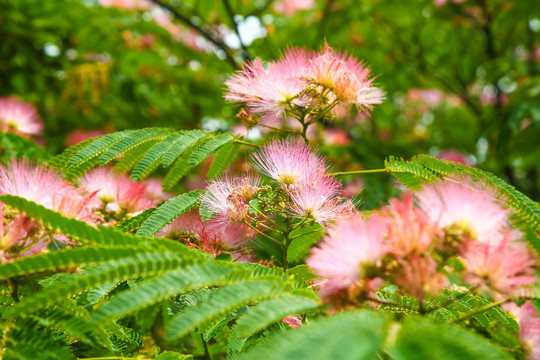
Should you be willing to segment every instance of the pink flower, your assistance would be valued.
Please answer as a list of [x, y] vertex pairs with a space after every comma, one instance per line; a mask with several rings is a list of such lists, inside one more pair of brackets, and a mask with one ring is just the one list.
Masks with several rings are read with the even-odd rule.
[[426, 253], [430, 248], [437, 244], [437, 230], [429, 221], [428, 215], [423, 211], [414, 207], [411, 194], [406, 194], [401, 200], [393, 199], [385, 210], [385, 217], [388, 221], [388, 230], [387, 239], [385, 246], [387, 252], [399, 258], [403, 258], [413, 254], [421, 255]]
[[321, 225], [325, 225], [340, 218], [351, 214], [354, 208], [354, 206], [351, 201], [342, 202], [342, 199], [338, 196], [341, 190], [341, 183], [333, 178], [327, 176], [319, 175], [302, 183], [296, 184], [286, 189], [292, 201], [289, 211], [290, 216], [299, 218], [311, 216]]
[[35, 107], [29, 103], [25, 103], [14, 97], [9, 97], [5, 98], [0, 98], [0, 131], [14, 132], [23, 135], [38, 135], [42, 133], [43, 128], [43, 124], [40, 120]]
[[512, 236], [508, 234], [504, 236], [503, 240], [497, 243], [467, 241], [466, 248], [462, 256], [466, 269], [465, 281], [472, 284], [478, 284], [488, 289], [491, 289], [506, 294], [513, 294], [522, 287], [530, 285], [536, 282], [536, 278], [534, 275], [534, 261], [530, 258], [526, 249], [519, 249], [509, 246], [509, 237]]
[[164, 192], [162, 186], [162, 180], [153, 178], [149, 178], [142, 181], [142, 183], [146, 185], [146, 192], [151, 195], [150, 196], [156, 200], [164, 201], [170, 199], [175, 196], [174, 195], [170, 193]]
[[370, 267], [376, 265], [384, 254], [382, 243], [385, 229], [384, 224], [379, 217], [373, 216], [368, 219], [362, 219], [361, 214], [338, 221], [319, 246], [312, 249], [311, 254], [305, 263], [323, 280], [319, 283], [319, 288], [325, 297], [354, 285], [366, 286], [370, 277], [367, 271]]
[[508, 227], [509, 211], [503, 208], [495, 190], [491, 189], [480, 183], [474, 183], [469, 179], [447, 179], [424, 187], [420, 192], [416, 193], [420, 206], [428, 215], [432, 222], [444, 230], [452, 227], [461, 229], [466, 237], [482, 242], [493, 242], [502, 239], [502, 234]]
[[94, 217], [87, 205], [92, 201], [92, 195], [84, 195], [82, 190], [75, 188], [73, 184], [61, 179], [58, 174], [44, 167], [38, 167], [23, 160], [21, 161], [13, 161], [6, 166], [0, 166], [0, 193], [18, 196], [37, 203], [45, 207], [58, 212], [65, 216], [75, 218], [81, 220], [88, 220]]
[[396, 284], [422, 302], [426, 293], [434, 293], [448, 285], [448, 280], [443, 274], [438, 271], [439, 267], [437, 263], [433, 258], [424, 256], [421, 254], [413, 254], [404, 259], [398, 259], [400, 266], [395, 279]]
[[441, 104], [445, 99], [445, 93], [439, 90], [435, 89], [422, 89], [414, 88], [408, 90], [407, 94], [407, 98], [412, 101], [423, 102], [430, 106], [435, 106]]
[[285, 111], [292, 106], [306, 106], [308, 99], [302, 93], [306, 87], [306, 82], [302, 75], [308, 64], [308, 58], [312, 55], [303, 49], [291, 49], [286, 51], [282, 58], [275, 62], [269, 63], [266, 70], [259, 58], [248, 64], [224, 84], [228, 87], [228, 93], [224, 96], [227, 100], [235, 102], [245, 102], [251, 112], [260, 115], [262, 124], [273, 124], [284, 115]]
[[325, 88], [331, 89], [336, 98], [344, 103], [357, 105], [361, 109], [371, 109], [373, 104], [380, 104], [384, 98], [383, 92], [379, 89], [373, 86], [373, 79], [370, 79], [370, 70], [356, 59], [345, 52], [341, 53], [332, 49], [326, 44], [323, 52], [312, 57], [307, 71], [306, 75], [314, 84], [319, 85]]
[[306, 144], [300, 139], [286, 139], [288, 140], [274, 141], [268, 144], [252, 155], [251, 160], [251, 165], [259, 172], [283, 184], [289, 185], [301, 183], [325, 173], [328, 167], [323, 157], [317, 154]]
[[520, 328], [519, 334], [525, 350], [527, 360], [536, 360], [540, 359], [540, 318], [536, 309], [531, 301], [526, 301], [520, 308], [514, 303], [507, 303], [502, 306], [503, 310], [511, 313], [519, 324]]
[[302, 325], [302, 321], [299, 316], [292, 315], [283, 319], [282, 322], [287, 324], [293, 328], [297, 328], [301, 326]]
[[106, 168], [96, 168], [83, 176], [80, 180], [80, 186], [91, 194], [95, 194], [106, 206], [105, 210], [115, 212], [126, 211], [129, 213], [135, 213], [151, 207], [161, 201], [154, 198], [147, 190], [147, 185], [141, 182], [135, 182], [126, 175], [119, 175], [114, 173], [112, 169]]
[[290, 16], [300, 10], [308, 10], [313, 8], [315, 4], [315, 0], [282, 0], [275, 3], [273, 7], [275, 12], [283, 15]]
[[181, 215], [168, 225], [158, 232], [157, 236], [163, 237], [164, 236], [173, 238], [178, 237], [189, 240], [185, 234], [190, 233], [196, 236], [199, 242], [196, 244], [190, 243], [190, 244], [216, 256], [223, 249], [239, 249], [246, 245], [255, 235], [255, 231], [244, 224], [238, 223], [234, 223], [225, 228], [219, 227], [211, 220], [203, 223], [197, 209], [194, 209], [185, 214]]
[[255, 196], [260, 180], [258, 177], [246, 176], [242, 178], [237, 178], [225, 177], [209, 182], [206, 192], [201, 198], [201, 208], [205, 211], [215, 214], [213, 221], [217, 229], [225, 229], [236, 223], [241, 223], [244, 219], [248, 218], [249, 212], [249, 203]]

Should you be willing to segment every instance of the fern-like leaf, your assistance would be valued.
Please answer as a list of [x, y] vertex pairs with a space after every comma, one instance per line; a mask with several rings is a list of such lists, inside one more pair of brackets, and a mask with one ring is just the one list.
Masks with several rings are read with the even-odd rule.
[[230, 134], [221, 134], [205, 143], [192, 153], [189, 159], [189, 163], [191, 166], [195, 166], [201, 163], [205, 159], [216, 152], [218, 149], [226, 144], [231, 142], [234, 140], [234, 136]]
[[222, 317], [243, 306], [265, 298], [273, 297], [283, 293], [285, 289], [282, 282], [274, 280], [251, 280], [238, 284], [224, 287], [213, 290], [207, 302], [195, 307], [190, 307], [173, 318], [167, 326], [167, 339], [172, 340], [185, 335], [190, 331], [196, 328], [202, 328], [218, 321]]
[[235, 159], [240, 149], [240, 144], [231, 141], [220, 148], [217, 152], [208, 171], [207, 176], [210, 179], [214, 179], [222, 174], [229, 166]]
[[196, 144], [201, 140], [213, 134], [213, 133], [207, 131], [199, 130], [193, 130], [181, 133], [179, 138], [174, 141], [168, 151], [164, 154], [163, 159], [163, 166], [166, 167], [170, 165], [185, 151], [192, 146]]
[[162, 204], [153, 214], [149, 216], [147, 220], [143, 222], [137, 233], [138, 235], [145, 236], [152, 236], [179, 216], [187, 212], [198, 203], [199, 191], [193, 191], [193, 192], [182, 194], [171, 199]]
[[298, 360], [302, 359], [321, 360], [331, 359], [350, 360], [368, 360], [377, 359], [377, 354], [382, 347], [388, 326], [388, 315], [371, 311], [360, 310], [353, 312], [345, 312], [326, 318], [319, 319], [301, 327], [276, 335], [265, 342], [240, 355], [239, 360], [262, 359], [273, 359], [278, 354], [280, 360]]

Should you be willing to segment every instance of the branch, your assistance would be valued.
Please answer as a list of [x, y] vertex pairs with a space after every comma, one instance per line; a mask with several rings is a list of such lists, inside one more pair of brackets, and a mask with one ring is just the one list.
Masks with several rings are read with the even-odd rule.
[[149, 0], [159, 6], [163, 8], [168, 10], [175, 18], [192, 28], [217, 47], [224, 51], [229, 62], [235, 69], [241, 68], [234, 58], [230, 53], [228, 48], [221, 38], [215, 37], [213, 33], [208, 32], [196, 24], [187, 17], [179, 12], [168, 4], [160, 0]]
[[223, 0], [223, 4], [232, 24], [236, 34], [239, 40], [241, 48], [242, 48], [242, 57], [247, 61], [251, 60], [251, 57], [247, 48], [242, 39], [241, 34], [240, 36], [239, 26], [238, 22], [235, 19], [235, 15], [230, 3], [229, 0]]

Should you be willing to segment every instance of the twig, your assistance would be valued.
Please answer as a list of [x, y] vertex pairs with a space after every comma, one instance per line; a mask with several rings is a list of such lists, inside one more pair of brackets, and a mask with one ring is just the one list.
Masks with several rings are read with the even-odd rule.
[[230, 3], [229, 0], [223, 0], [223, 4], [232, 24], [236, 34], [239, 40], [240, 45], [242, 49], [242, 57], [246, 60], [251, 60], [251, 57], [247, 48], [242, 39], [239, 29], [239, 25], [237, 21], [235, 19], [235, 15]]
[[180, 21], [192, 28], [213, 44], [225, 52], [227, 59], [230, 63], [235, 69], [241, 68], [232, 55], [230, 54], [229, 49], [225, 44], [220, 38], [216, 37], [212, 33], [208, 32], [196, 24], [187, 17], [178, 11], [168, 4], [160, 0], [150, 0], [150, 1], [163, 8], [168, 10], [172, 15]]
[[253, 147], [257, 148], [261, 147], [258, 145], [253, 143], [247, 142], [240, 140], [237, 139], [233, 140], [233, 143], [243, 144], [244, 145]]
[[[338, 176], [353, 175], [359, 174], [374, 173], [388, 172], [390, 171], [385, 168], [381, 169], [361, 170], [355, 171], [351, 171], [337, 172], [330, 175], [334, 176]], [[391, 171], [394, 172], [401, 172], [399, 171]]]
[[511, 298], [507, 298], [493, 303], [488, 304], [477, 309], [473, 311], [463, 315], [449, 322], [453, 323], [468, 319], [469, 318], [489, 310], [493, 308], [501, 305], [511, 300]]

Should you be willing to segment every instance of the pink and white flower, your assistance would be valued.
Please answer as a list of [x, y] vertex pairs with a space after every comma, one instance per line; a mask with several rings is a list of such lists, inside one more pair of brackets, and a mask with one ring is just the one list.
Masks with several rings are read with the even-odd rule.
[[113, 170], [108, 168], [97, 168], [85, 174], [79, 181], [81, 187], [91, 194], [95, 194], [105, 205], [105, 210], [115, 212], [125, 211], [133, 214], [151, 207], [162, 201], [153, 197], [147, 190], [147, 185], [142, 182], [135, 182], [126, 175], [119, 175], [113, 172]]
[[312, 216], [320, 225], [326, 225], [344, 216], [348, 216], [354, 211], [354, 204], [350, 201], [342, 202], [342, 199], [338, 196], [341, 190], [341, 183], [333, 178], [319, 175], [302, 183], [297, 184], [286, 189], [292, 201], [292, 205], [289, 211], [290, 216], [299, 218]]
[[0, 131], [14, 132], [23, 135], [38, 135], [42, 133], [43, 129], [43, 124], [39, 118], [36, 108], [32, 104], [24, 102], [14, 97], [9, 97], [5, 98], [0, 98]]
[[206, 192], [201, 198], [201, 208], [206, 212], [214, 214], [213, 223], [217, 229], [225, 229], [236, 223], [240, 223], [248, 217], [249, 213], [249, 203], [255, 196], [260, 180], [258, 177], [248, 176], [235, 178], [225, 177], [209, 182]]
[[287, 140], [275, 141], [268, 144], [252, 155], [251, 160], [251, 165], [259, 172], [283, 184], [290, 185], [307, 182], [309, 180], [322, 175], [327, 171], [328, 167], [324, 158], [319, 155], [300, 139], [285, 139]]
[[312, 249], [311, 254], [305, 262], [323, 280], [317, 285], [325, 297], [354, 285], [366, 286], [370, 276], [366, 273], [366, 269], [377, 264], [384, 254], [383, 243], [383, 238], [385, 230], [384, 220], [376, 216], [363, 220], [360, 214], [338, 221], [335, 226], [329, 230], [329, 234], [319, 246]]
[[447, 179], [433, 184], [427, 185], [415, 195], [419, 201], [420, 208], [424, 210], [432, 222], [440, 228], [457, 227], [463, 230], [469, 238], [482, 242], [492, 243], [502, 240], [502, 235], [509, 227], [508, 223], [509, 211], [503, 208], [495, 190], [487, 187], [480, 183], [474, 183], [469, 179]]
[[461, 258], [466, 268], [465, 281], [472, 284], [477, 284], [482, 286], [487, 289], [491, 289], [498, 292], [511, 295], [518, 291], [522, 290], [522, 287], [534, 284], [536, 281], [534, 266], [534, 261], [529, 255], [527, 249], [519, 249], [509, 246], [510, 234], [506, 234], [502, 241], [492, 243], [488, 242], [480, 242], [468, 241], [464, 252]]
[[525, 350], [526, 359], [531, 360], [536, 360], [540, 359], [540, 318], [536, 309], [531, 301], [526, 301], [520, 308], [514, 303], [507, 303], [502, 306], [503, 310], [509, 312], [514, 316], [520, 327], [519, 334]]

